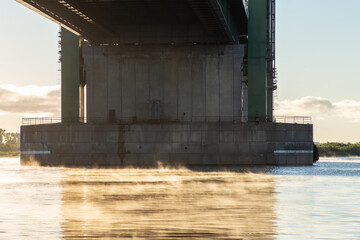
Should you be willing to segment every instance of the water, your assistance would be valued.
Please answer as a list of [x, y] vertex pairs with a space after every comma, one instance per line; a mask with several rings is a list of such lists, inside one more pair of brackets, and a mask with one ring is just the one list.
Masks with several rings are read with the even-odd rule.
[[240, 168], [224, 169], [163, 169], [108, 169], [20, 167], [19, 159], [0, 159], [0, 239], [360, 239], [360, 208], [358, 202], [360, 195], [360, 158], [334, 158], [322, 159], [314, 167], [272, 167], [245, 169]]

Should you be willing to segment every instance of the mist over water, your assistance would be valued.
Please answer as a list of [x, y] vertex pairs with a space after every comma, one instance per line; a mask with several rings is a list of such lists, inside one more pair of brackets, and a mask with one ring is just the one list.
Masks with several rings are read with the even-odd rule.
[[0, 159], [0, 239], [360, 239], [360, 210], [357, 200], [360, 195], [360, 162], [356, 159], [323, 159], [315, 167], [271, 167], [246, 169], [240, 168], [222, 169], [218, 168], [176, 169], [106, 169], [20, 167], [19, 159]]

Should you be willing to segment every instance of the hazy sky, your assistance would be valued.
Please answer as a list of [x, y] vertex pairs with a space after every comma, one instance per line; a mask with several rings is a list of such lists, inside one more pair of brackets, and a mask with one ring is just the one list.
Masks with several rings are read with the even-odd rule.
[[[313, 117], [314, 129], [314, 140], [322, 142], [331, 141], [354, 142], [360, 142], [360, 77], [359, 73], [360, 53], [360, 0], [277, 0], [277, 64], [279, 81], [276, 102], [276, 115], [309, 115]], [[60, 116], [60, 101], [59, 92], [60, 76], [58, 70], [58, 25], [30, 10], [13, 0], [0, 0], [0, 128], [4, 128], [8, 131], [18, 132], [22, 117], [41, 116]]]

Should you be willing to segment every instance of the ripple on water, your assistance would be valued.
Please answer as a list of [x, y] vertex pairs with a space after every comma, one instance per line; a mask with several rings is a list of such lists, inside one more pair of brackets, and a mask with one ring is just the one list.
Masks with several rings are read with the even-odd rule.
[[8, 209], [0, 216], [0, 225], [6, 236], [15, 239], [32, 238], [36, 239], [81, 238], [89, 239], [94, 238], [108, 239], [117, 238], [124, 239], [128, 238], [173, 239], [185, 238], [190, 239], [274, 239], [276, 232], [274, 210], [275, 204], [273, 176], [264, 174], [227, 172], [191, 171], [187, 169], [108, 169], [22, 168], [16, 163], [2, 161], [0, 171], [7, 176], [2, 178], [0, 203], [2, 207]]
[[244, 169], [235, 167], [230, 170], [216, 168], [188, 169], [100, 169], [20, 167], [18, 159], [0, 159], [0, 239], [182, 239], [360, 239], [360, 211], [357, 200], [360, 195], [359, 161], [332, 159], [323, 160], [313, 167], [282, 168], [274, 167]]

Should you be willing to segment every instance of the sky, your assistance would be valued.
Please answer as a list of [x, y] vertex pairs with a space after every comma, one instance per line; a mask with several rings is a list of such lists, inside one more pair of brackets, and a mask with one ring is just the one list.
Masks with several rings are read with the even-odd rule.
[[[276, 0], [277, 7], [276, 34], [276, 61], [278, 73], [278, 88], [275, 99], [275, 115], [298, 116], [311, 116], [314, 127], [314, 141], [319, 142], [335, 141], [340, 142], [360, 142], [360, 66], [360, 30], [358, 26], [360, 22], [360, 0]], [[0, 29], [1, 33], [0, 44], [0, 128], [4, 128], [9, 132], [20, 132], [21, 118], [30, 117], [60, 116], [60, 77], [58, 59], [58, 36], [59, 26], [42, 16], [30, 10], [13, 0], [0, 0]]]

